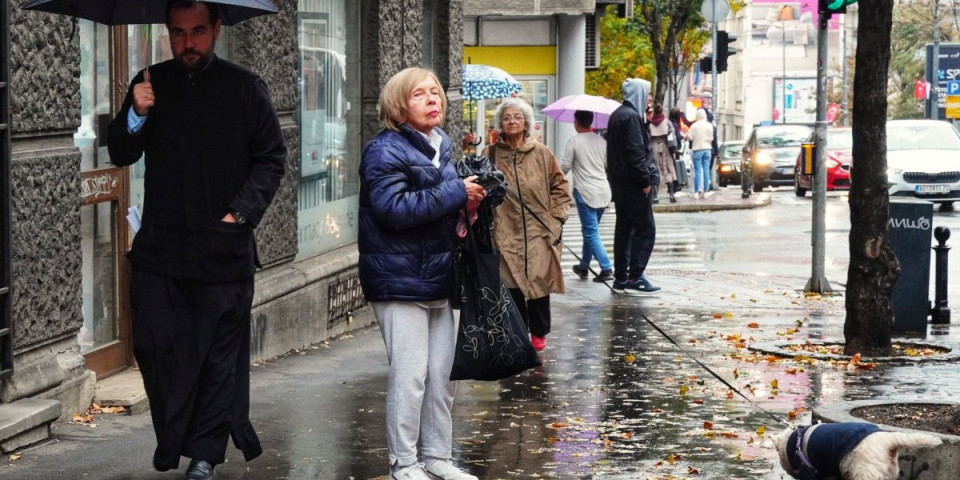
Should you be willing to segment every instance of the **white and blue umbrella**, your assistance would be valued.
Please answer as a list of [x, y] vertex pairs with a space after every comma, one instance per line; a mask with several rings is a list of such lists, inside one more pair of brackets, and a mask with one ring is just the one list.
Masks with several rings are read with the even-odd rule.
[[521, 91], [521, 84], [509, 74], [501, 69], [487, 65], [467, 64], [463, 66], [463, 77], [462, 96], [464, 100], [479, 100], [509, 97]]

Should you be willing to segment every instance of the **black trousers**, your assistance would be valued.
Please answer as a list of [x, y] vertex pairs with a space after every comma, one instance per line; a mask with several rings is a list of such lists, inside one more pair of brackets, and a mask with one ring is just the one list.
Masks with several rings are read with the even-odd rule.
[[150, 404], [157, 445], [153, 461], [156, 469], [162, 471], [178, 468], [181, 456], [217, 464], [223, 463], [229, 435], [233, 434], [234, 441], [249, 461], [263, 452], [249, 419], [249, 378], [250, 314], [253, 296], [253, 278], [232, 283], [210, 283], [166, 277], [134, 268], [131, 281], [131, 299], [134, 352]]
[[544, 337], [550, 333], [551, 329], [550, 300], [550, 295], [536, 299], [527, 299], [519, 288], [508, 288], [511, 295], [531, 335], [539, 337]]
[[614, 194], [614, 201], [616, 208], [616, 216], [614, 236], [614, 276], [617, 281], [635, 280], [642, 276], [648, 263], [653, 250], [656, 236], [656, 230], [651, 201], [649, 197], [641, 192], [638, 193]]

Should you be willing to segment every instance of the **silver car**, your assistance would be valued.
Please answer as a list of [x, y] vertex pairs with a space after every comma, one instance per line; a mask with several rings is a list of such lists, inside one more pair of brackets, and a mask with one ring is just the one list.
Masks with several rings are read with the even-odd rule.
[[933, 120], [891, 120], [886, 123], [887, 145], [887, 177], [890, 195], [913, 197], [949, 206], [955, 201], [960, 200], [960, 133], [951, 123]]

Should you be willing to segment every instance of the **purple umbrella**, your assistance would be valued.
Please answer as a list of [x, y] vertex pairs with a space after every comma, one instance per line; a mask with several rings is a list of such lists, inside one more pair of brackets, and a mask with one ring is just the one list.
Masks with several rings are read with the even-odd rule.
[[621, 106], [619, 102], [600, 96], [596, 96], [584, 94], [576, 94], [566, 96], [556, 101], [542, 109], [541, 112], [554, 119], [560, 122], [573, 123], [575, 111], [580, 110], [589, 111], [594, 113], [594, 118], [593, 127], [600, 129], [606, 128], [610, 116], [617, 108]]
[[[35, 10], [67, 15], [90, 20], [107, 25], [146, 24], [165, 24], [168, 0], [29, 0], [20, 7], [25, 10]], [[243, 20], [260, 15], [277, 13], [277, 8], [271, 0], [206, 0], [212, 4], [217, 4], [223, 25], [233, 25]]]

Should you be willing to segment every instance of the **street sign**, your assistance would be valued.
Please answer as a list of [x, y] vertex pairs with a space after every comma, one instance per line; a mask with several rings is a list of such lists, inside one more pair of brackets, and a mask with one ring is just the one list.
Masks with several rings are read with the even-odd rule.
[[948, 81], [947, 84], [947, 90], [946, 95], [960, 95], [960, 81]]
[[956, 95], [947, 95], [946, 100], [945, 117], [952, 119], [960, 119], [960, 94]]
[[[703, 0], [700, 12], [708, 22], [713, 23], [723, 21], [728, 15], [730, 11], [729, 5], [727, 0]], [[714, 10], [714, 5], [715, 3], [716, 10]]]

